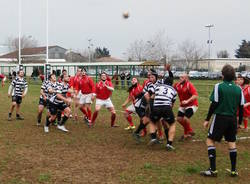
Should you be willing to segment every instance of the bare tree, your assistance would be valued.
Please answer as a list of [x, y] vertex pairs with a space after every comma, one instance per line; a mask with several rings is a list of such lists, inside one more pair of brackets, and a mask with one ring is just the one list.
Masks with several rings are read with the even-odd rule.
[[134, 41], [134, 42], [130, 44], [130, 46], [127, 50], [128, 58], [130, 58], [132, 60], [137, 60], [139, 61], [146, 60], [145, 50], [146, 48], [146, 43], [142, 40], [138, 40]]
[[[20, 40], [21, 40], [21, 49], [26, 48], [30, 48], [39, 46], [38, 45], [38, 41], [31, 36], [27, 36], [26, 35], [22, 36]], [[8, 37], [6, 41], [6, 45], [8, 45], [9, 49], [10, 52], [15, 51], [19, 49], [19, 38]]]
[[173, 45], [172, 41], [168, 38], [165, 31], [164, 30], [160, 30], [162, 31], [158, 31], [148, 42], [147, 40], [146, 51], [146, 58], [149, 60], [154, 60], [159, 61], [163, 59], [163, 60], [167, 61], [170, 57], [171, 50], [171, 46]]
[[222, 50], [218, 52], [217, 53], [217, 57], [220, 58], [229, 58], [229, 54], [227, 50]]
[[180, 57], [180, 58], [184, 59], [185, 65], [185, 69], [188, 71], [194, 67], [198, 62], [198, 60], [203, 58], [206, 57], [206, 53], [201, 47], [197, 45], [194, 41], [187, 40], [183, 42], [178, 46]]
[[133, 42], [130, 46], [127, 51], [128, 58], [130, 58], [130, 60], [154, 60], [159, 61], [163, 59], [166, 60], [170, 57], [170, 48], [172, 44], [172, 43], [168, 37], [166, 35], [165, 31], [160, 31], [156, 33], [156, 34], [146, 41], [142, 40], [137, 40]]

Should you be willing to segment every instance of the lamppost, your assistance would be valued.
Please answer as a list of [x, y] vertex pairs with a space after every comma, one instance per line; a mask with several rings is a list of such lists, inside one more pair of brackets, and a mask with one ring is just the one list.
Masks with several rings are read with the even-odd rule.
[[88, 48], [89, 52], [89, 64], [91, 61], [91, 47], [95, 46], [91, 43], [92, 39], [88, 39], [89, 44]]
[[18, 22], [19, 26], [18, 24], [19, 29], [18, 44], [18, 51], [19, 49], [18, 54], [18, 62], [20, 66], [21, 64], [21, 17], [22, 13], [21, 0], [19, 0], [18, 9], [19, 7], [19, 17], [18, 15], [19, 21]]
[[212, 42], [211, 37], [211, 28], [215, 26], [213, 24], [209, 24], [204, 27], [208, 28], [208, 38], [207, 42], [208, 46], [208, 60], [209, 58], [208, 63], [208, 73], [210, 70], [210, 66], [211, 52], [211, 46]]
[[51, 67], [49, 63], [49, 4], [48, 0], [46, 0], [46, 58], [45, 67], [44, 67], [46, 79], [48, 80], [48, 78], [51, 72]]

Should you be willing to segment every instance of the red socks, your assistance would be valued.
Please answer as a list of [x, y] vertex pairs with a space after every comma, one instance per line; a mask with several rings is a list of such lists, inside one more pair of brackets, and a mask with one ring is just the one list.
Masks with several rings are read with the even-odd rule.
[[244, 128], [247, 129], [248, 125], [247, 127], [248, 123], [248, 119], [244, 119]]
[[191, 127], [190, 122], [184, 119], [180, 122], [179, 123], [183, 126], [184, 130], [184, 135], [186, 135], [190, 133], [191, 132], [193, 132], [193, 129]]
[[129, 123], [130, 126], [134, 126], [133, 122], [132, 121], [132, 116], [129, 114], [128, 113], [126, 118]]
[[80, 110], [84, 115], [88, 117], [88, 115], [84, 107], [81, 107]]
[[116, 114], [114, 113], [112, 113], [111, 118], [111, 126], [114, 126], [114, 123], [116, 118]]
[[91, 115], [92, 113], [90, 108], [87, 108], [87, 113], [88, 115], [87, 116], [90, 121], [91, 119]]
[[98, 115], [98, 112], [96, 110], [93, 115], [92, 119], [91, 123], [92, 121], [92, 124], [94, 124], [96, 119]]

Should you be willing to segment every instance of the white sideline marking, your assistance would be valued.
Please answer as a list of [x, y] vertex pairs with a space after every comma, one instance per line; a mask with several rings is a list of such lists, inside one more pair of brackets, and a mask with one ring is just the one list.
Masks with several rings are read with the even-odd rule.
[[[246, 136], [248, 137], [238, 137], [235, 139], [239, 140], [243, 140], [250, 139], [250, 136]], [[197, 139], [196, 140], [192, 140], [192, 142], [201, 142], [206, 140]], [[224, 140], [224, 139], [223, 138], [223, 140]]]

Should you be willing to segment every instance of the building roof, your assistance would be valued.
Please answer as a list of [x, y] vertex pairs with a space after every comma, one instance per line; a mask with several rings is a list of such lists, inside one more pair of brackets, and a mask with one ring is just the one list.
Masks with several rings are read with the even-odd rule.
[[[27, 55], [25, 56], [32, 55], [36, 55], [41, 54], [46, 52], [46, 47], [34, 47], [32, 48], [27, 48], [21, 49], [21, 55]], [[17, 58], [18, 54], [18, 50], [17, 50], [13, 52], [10, 52], [10, 53], [0, 56], [0, 58]], [[61, 47], [56, 45], [54, 46], [49, 46], [49, 49], [56, 47], [58, 47], [63, 48]]]

